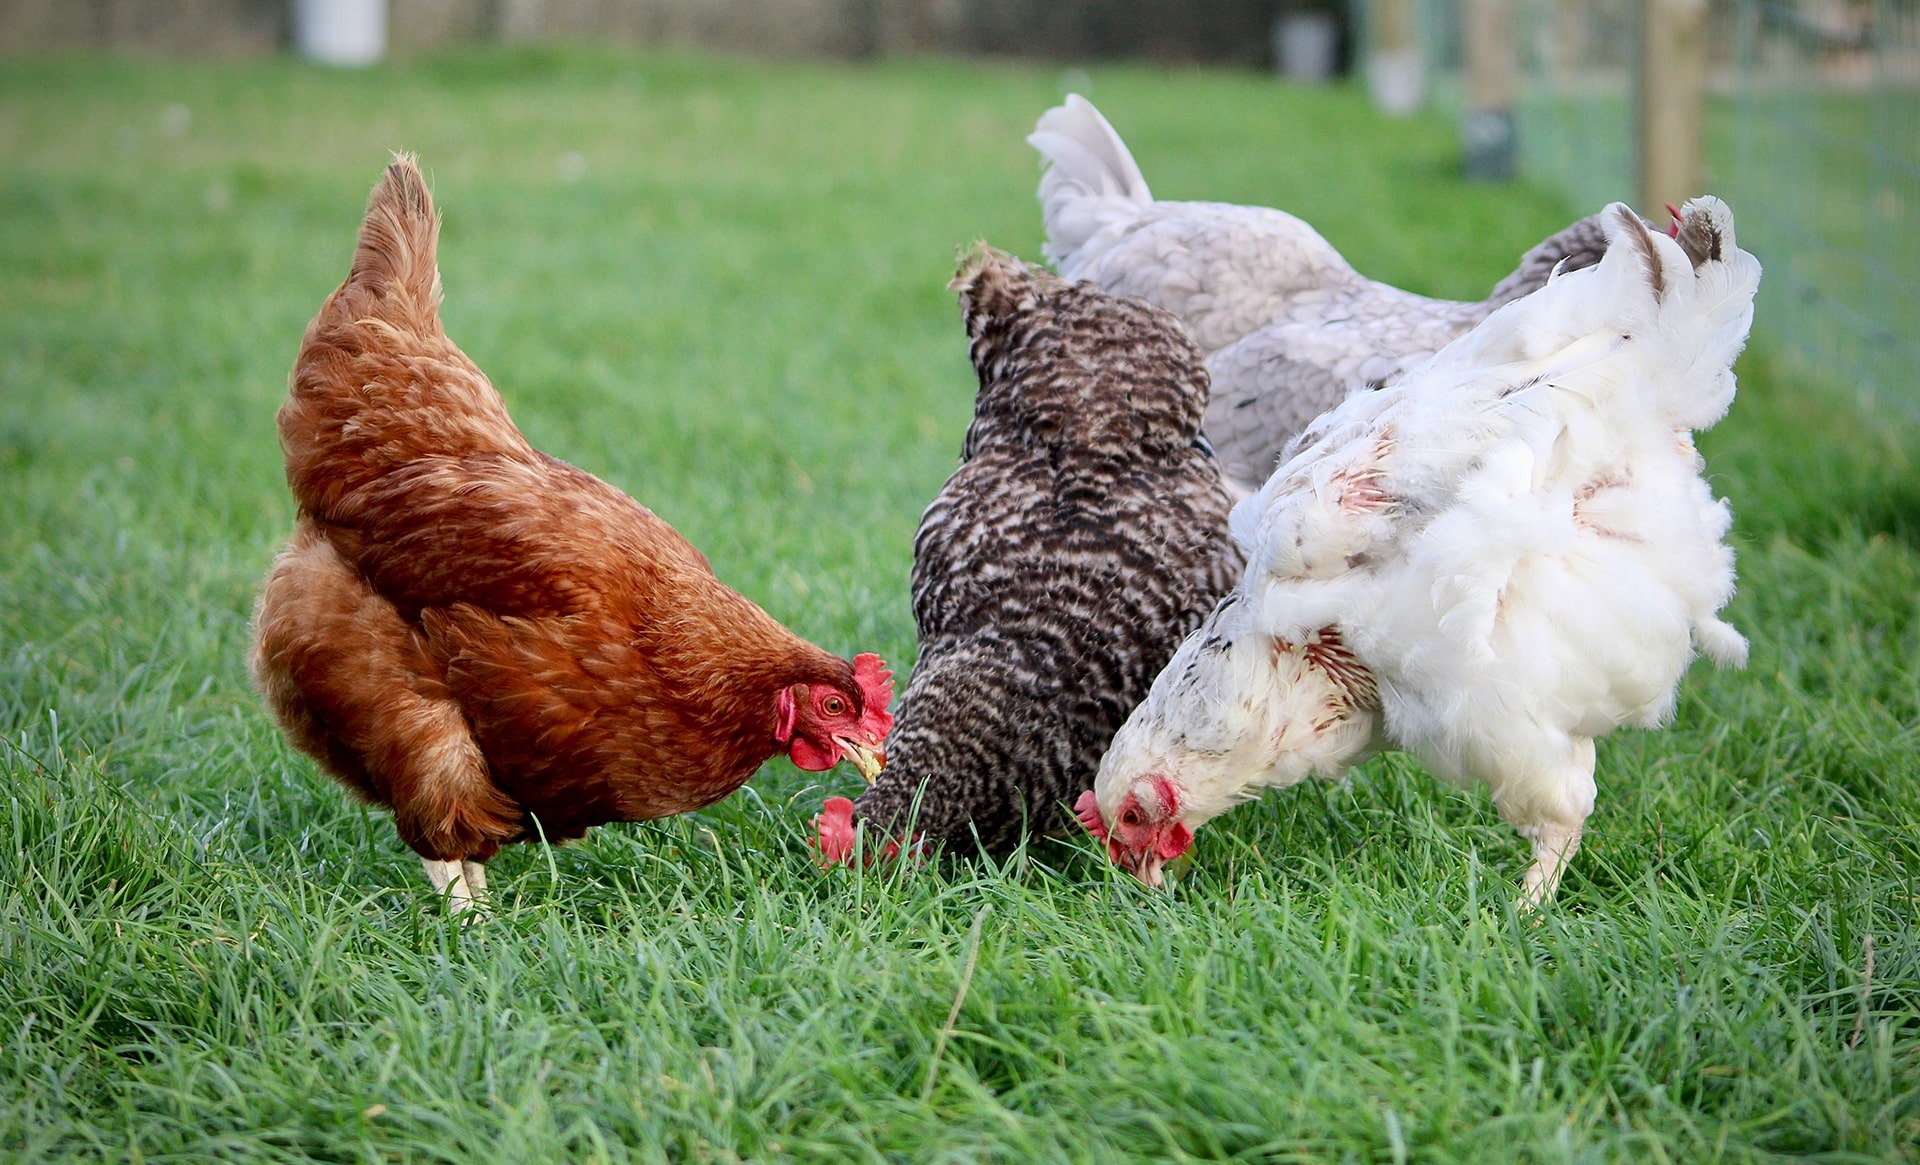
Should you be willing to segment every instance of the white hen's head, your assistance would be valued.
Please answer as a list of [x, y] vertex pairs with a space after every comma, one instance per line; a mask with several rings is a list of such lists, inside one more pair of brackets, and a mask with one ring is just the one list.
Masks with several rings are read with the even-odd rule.
[[1235, 762], [1235, 749], [1192, 748], [1184, 733], [1143, 705], [1120, 731], [1102, 760], [1094, 789], [1084, 792], [1074, 807], [1082, 825], [1105, 844], [1109, 858], [1150, 888], [1162, 886], [1164, 866], [1188, 852], [1200, 827], [1244, 797], [1249, 767]]
[[1113, 814], [1114, 824], [1109, 830], [1095, 790], [1084, 792], [1075, 807], [1083, 826], [1106, 844], [1110, 859], [1150, 887], [1159, 887], [1163, 882], [1162, 869], [1167, 862], [1184, 854], [1191, 845], [1194, 831], [1179, 817], [1182, 799], [1179, 787], [1163, 774], [1149, 774], [1130, 783]]
[[1200, 827], [1265, 787], [1285, 787], [1313, 775], [1333, 775], [1370, 747], [1375, 721], [1372, 679], [1345, 650], [1332, 627], [1286, 642], [1251, 626], [1250, 603], [1236, 591], [1186, 640], [1116, 736], [1101, 761], [1093, 789], [1083, 794], [1074, 807], [1083, 826], [1105, 843], [1110, 859], [1151, 887], [1162, 885], [1164, 866], [1189, 850]]
[[1102, 757], [1093, 789], [1082, 796], [1074, 808], [1083, 825], [1106, 844], [1109, 858], [1150, 887], [1162, 885], [1162, 867], [1188, 850], [1199, 827], [1236, 802], [1262, 762], [1252, 746], [1264, 733], [1268, 698], [1256, 636], [1244, 636], [1247, 602], [1238, 590], [1222, 601], [1201, 627], [1189, 636], [1155, 680], [1146, 699], [1134, 709]]

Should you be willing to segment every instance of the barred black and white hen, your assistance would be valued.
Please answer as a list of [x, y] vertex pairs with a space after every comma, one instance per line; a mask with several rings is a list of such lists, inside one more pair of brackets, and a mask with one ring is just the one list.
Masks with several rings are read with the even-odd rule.
[[926, 510], [915, 538], [912, 589], [919, 652], [886, 743], [887, 768], [857, 802], [830, 798], [817, 824], [822, 856], [841, 862], [854, 850], [855, 816], [867, 820], [877, 849], [898, 843], [911, 824], [926, 840], [1006, 851], [1032, 833], [1057, 832], [1073, 820], [1063, 803], [1091, 780], [1101, 751], [1179, 643], [1235, 581], [1242, 560], [1226, 529], [1230, 500], [1199, 430], [1208, 392], [1201, 356], [1170, 314], [1137, 300], [1117, 299], [981, 246], [965, 259], [955, 281], [979, 383], [975, 416], [965, 435], [960, 466]]
[[1558, 264], [1571, 271], [1598, 263], [1607, 241], [1598, 216], [1582, 219], [1533, 247], [1483, 301], [1465, 302], [1421, 296], [1363, 276], [1305, 221], [1278, 209], [1221, 203], [1155, 200], [1125, 144], [1093, 105], [1075, 94], [1041, 117], [1029, 141], [1049, 163], [1038, 188], [1047, 239], [1045, 254], [1066, 278], [1090, 281], [1112, 294], [1138, 296], [1177, 314], [1207, 356], [1213, 391], [1204, 426], [1230, 485], [1242, 496], [1260, 488], [1287, 442], [1357, 386], [1390, 381], [1420, 363], [1500, 306], [1541, 287]]

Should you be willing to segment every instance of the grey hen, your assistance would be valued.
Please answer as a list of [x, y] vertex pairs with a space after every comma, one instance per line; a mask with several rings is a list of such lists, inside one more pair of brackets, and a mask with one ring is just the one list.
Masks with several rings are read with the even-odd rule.
[[1255, 491], [1272, 471], [1281, 448], [1316, 416], [1337, 404], [1356, 386], [1390, 382], [1504, 305], [1543, 286], [1557, 263], [1569, 270], [1595, 265], [1607, 247], [1598, 216], [1580, 220], [1530, 249], [1484, 301], [1464, 302], [1425, 297], [1364, 277], [1307, 223], [1278, 209], [1209, 202], [1156, 201], [1125, 144], [1090, 102], [1072, 96], [1042, 116], [1029, 141], [1049, 162], [1039, 188], [1047, 240], [1045, 254], [1067, 278], [1088, 280], [1112, 294], [1138, 296], [1175, 313], [1207, 355], [1214, 390], [1204, 426], [1231, 487], [1243, 494]]
[[965, 259], [955, 280], [980, 386], [958, 468], [925, 512], [915, 539], [911, 589], [920, 649], [885, 747], [887, 767], [857, 802], [831, 797], [817, 822], [822, 857], [842, 862], [852, 854], [858, 815], [887, 849], [897, 845], [911, 825], [927, 840], [1007, 851], [1031, 834], [1061, 831], [1073, 820], [1063, 802], [1090, 781], [1102, 751], [1184, 637], [1232, 585], [1243, 562], [1227, 531], [1229, 498], [1200, 428], [1209, 389], [1200, 354], [1170, 314], [1137, 300], [1116, 299], [981, 246]]

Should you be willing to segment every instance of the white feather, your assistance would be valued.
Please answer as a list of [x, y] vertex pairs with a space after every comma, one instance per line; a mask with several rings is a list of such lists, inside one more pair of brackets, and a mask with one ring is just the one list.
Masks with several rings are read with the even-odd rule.
[[[1723, 416], [1733, 396], [1732, 362], [1746, 339], [1760, 265], [1734, 246], [1731, 215], [1718, 200], [1700, 199], [1684, 213], [1719, 230], [1722, 255], [1695, 268], [1685, 250], [1617, 205], [1608, 209], [1610, 249], [1598, 267], [1558, 274], [1542, 290], [1502, 308], [1391, 387], [1354, 395], [1303, 432], [1278, 472], [1232, 512], [1232, 531], [1250, 557], [1243, 583], [1162, 673], [1102, 762], [1097, 790], [1104, 806], [1144, 772], [1169, 773], [1210, 816], [1259, 788], [1335, 771], [1381, 743], [1415, 752], [1446, 780], [1488, 780], [1504, 816], [1531, 836], [1547, 823], [1570, 823], [1574, 839], [1593, 799], [1591, 739], [1624, 725], [1656, 726], [1672, 713], [1677, 685], [1697, 647], [1723, 665], [1744, 662], [1746, 642], [1717, 615], [1735, 590], [1727, 506], [1708, 489], [1690, 434]], [[1333, 722], [1330, 733], [1307, 731], [1332, 687], [1324, 672], [1292, 666], [1271, 645], [1296, 643], [1333, 628], [1378, 685], [1377, 713]]]
[[1048, 239], [1042, 252], [1066, 274], [1077, 252], [1105, 227], [1128, 222], [1154, 201], [1140, 169], [1122, 140], [1094, 106], [1076, 94], [1042, 116], [1028, 142], [1050, 162], [1039, 189]]

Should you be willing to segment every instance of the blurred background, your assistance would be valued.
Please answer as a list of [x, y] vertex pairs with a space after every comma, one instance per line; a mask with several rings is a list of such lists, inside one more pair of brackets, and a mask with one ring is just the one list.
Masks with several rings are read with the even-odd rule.
[[[1907, 1161], [1920, 1140], [1920, 914], [1920, 378], [1914, 377], [1920, 240], [1920, 0], [501, 0], [0, 0], [0, 1162], [967, 1159]], [[273, 421], [303, 329], [345, 271], [368, 190], [393, 149], [417, 150], [443, 213], [444, 318], [538, 448], [602, 475], [675, 525], [730, 584], [822, 647], [915, 659], [908, 576], [918, 516], [955, 465], [976, 384], [948, 282], [957, 246], [977, 237], [1040, 258], [1034, 119], [1071, 91], [1091, 97], [1126, 139], [1158, 197], [1279, 206], [1310, 222], [1364, 274], [1424, 294], [1479, 300], [1528, 246], [1615, 198], [1648, 212], [1706, 189], [1726, 196], [1766, 274], [1734, 412], [1701, 441], [1715, 491], [1732, 501], [1743, 585], [1728, 614], [1755, 644], [1746, 672], [1695, 671], [1670, 731], [1610, 738], [1604, 824], [1575, 867], [1574, 911], [1509, 936], [1486, 910], [1520, 850], [1479, 793], [1443, 796], [1412, 761], [1384, 757], [1350, 787], [1303, 789], [1238, 813], [1194, 885], [1114, 925], [1082, 874], [818, 878], [805, 844], [819, 799], [858, 780], [772, 765], [740, 794], [700, 813], [500, 855], [496, 883], [521, 896], [492, 937], [445, 928], [384, 816], [352, 802], [279, 738], [247, 680], [248, 612], [294, 516]]]
[[1911, 374], [1920, 346], [1920, 0], [10, 0], [0, 7], [0, 54], [78, 52], [218, 56], [294, 52], [348, 66], [485, 42], [581, 41], [783, 58], [859, 59], [905, 56], [1000, 56], [1068, 62], [1124, 59], [1274, 70], [1308, 85], [1350, 76], [1390, 113], [1438, 109], [1458, 120], [1462, 164], [1471, 176], [1498, 180], [1517, 173], [1560, 192], [1580, 213], [1625, 197], [1656, 218], [1660, 203], [1710, 189], [1734, 203], [1745, 240], [1768, 264], [1762, 304], [1770, 330], [1801, 373], [1844, 383], [1868, 404], [1920, 416], [1920, 393]]

